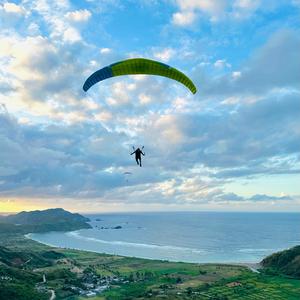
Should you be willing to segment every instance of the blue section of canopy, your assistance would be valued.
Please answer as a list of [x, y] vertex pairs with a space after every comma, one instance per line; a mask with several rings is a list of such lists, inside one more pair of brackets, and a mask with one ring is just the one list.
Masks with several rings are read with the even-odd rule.
[[83, 89], [85, 92], [92, 86], [98, 82], [104, 80], [108, 78], [113, 77], [113, 74], [111, 66], [107, 66], [99, 70], [94, 73], [88, 78], [84, 84]]

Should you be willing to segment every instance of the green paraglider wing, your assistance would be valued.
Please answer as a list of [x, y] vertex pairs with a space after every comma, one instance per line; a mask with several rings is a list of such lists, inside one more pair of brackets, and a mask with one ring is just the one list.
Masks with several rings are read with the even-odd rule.
[[160, 62], [147, 59], [138, 58], [131, 59], [125, 60], [112, 64], [101, 69], [92, 74], [85, 82], [83, 86], [83, 89], [85, 92], [91, 87], [98, 82], [106, 79], [112, 77], [124, 75], [138, 74], [142, 74], [155, 75], [166, 77], [177, 81], [181, 83], [187, 87], [194, 95], [197, 90], [193, 82], [186, 75], [174, 68], [168, 65], [164, 64]]

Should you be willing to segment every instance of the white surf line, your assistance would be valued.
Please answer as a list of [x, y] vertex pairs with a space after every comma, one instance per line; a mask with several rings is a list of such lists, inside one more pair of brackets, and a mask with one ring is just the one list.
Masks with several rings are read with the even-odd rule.
[[204, 253], [205, 251], [203, 250], [192, 248], [183, 247], [167, 245], [146, 244], [144, 243], [136, 243], [121, 241], [109, 241], [95, 238], [91, 237], [84, 237], [78, 234], [79, 233], [75, 231], [73, 232], [69, 232], [65, 235], [68, 235], [74, 237], [78, 239], [96, 242], [105, 244], [132, 247], [138, 248], [137, 247], [147, 248], [160, 249], [171, 250], [184, 251], [188, 251], [194, 253]]

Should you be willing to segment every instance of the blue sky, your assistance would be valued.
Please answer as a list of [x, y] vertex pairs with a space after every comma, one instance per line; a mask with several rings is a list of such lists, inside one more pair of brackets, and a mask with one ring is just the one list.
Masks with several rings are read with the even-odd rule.
[[[300, 125], [300, 1], [220, 0], [146, 0], [29, 1], [4, 1], [0, 0], [0, 162], [0, 211], [13, 211], [60, 206], [75, 211], [219, 210], [224, 211], [299, 211], [300, 197], [299, 173]], [[108, 64], [131, 57], [144, 57], [161, 61], [180, 69], [193, 79], [199, 90], [195, 96], [177, 82], [151, 76], [133, 76], [112, 78], [95, 86], [86, 93], [82, 91], [83, 82], [94, 71]], [[138, 168], [130, 154], [132, 145], [145, 145], [144, 168]], [[133, 173], [126, 177], [123, 172]]]

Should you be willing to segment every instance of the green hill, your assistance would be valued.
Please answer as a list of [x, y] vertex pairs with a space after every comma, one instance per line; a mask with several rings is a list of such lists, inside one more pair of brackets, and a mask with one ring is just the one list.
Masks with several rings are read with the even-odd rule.
[[24, 211], [14, 215], [10, 215], [2, 218], [2, 220], [9, 223], [25, 225], [41, 224], [42, 223], [47, 224], [57, 222], [57, 221], [62, 222], [89, 222], [89, 219], [77, 213], [71, 213], [61, 208], [57, 208], [53, 209], [49, 209], [40, 211], [41, 210], [32, 211], [28, 212]]
[[33, 232], [62, 231], [68, 231], [82, 229], [92, 227], [87, 223], [91, 220], [77, 213], [73, 214], [60, 208], [55, 209], [49, 209], [41, 211], [23, 212], [13, 215], [5, 216], [0, 219], [0, 232], [11, 233], [24, 233], [22, 234]]
[[297, 246], [290, 249], [275, 253], [263, 259], [261, 263], [266, 270], [270, 272], [273, 272], [289, 276], [300, 279], [300, 246]]

